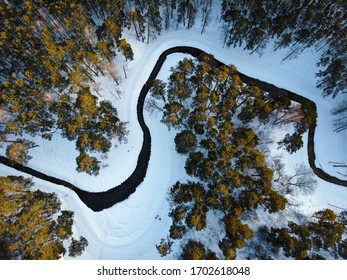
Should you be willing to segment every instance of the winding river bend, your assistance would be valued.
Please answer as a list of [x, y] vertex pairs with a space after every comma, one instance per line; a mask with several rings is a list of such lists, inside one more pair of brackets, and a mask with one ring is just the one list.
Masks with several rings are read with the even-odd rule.
[[[76, 186], [68, 182], [55, 177], [50, 176], [26, 166], [18, 164], [14, 165], [10, 165], [9, 161], [6, 157], [0, 156], [0, 163], [43, 180], [56, 184], [64, 186], [74, 191], [85, 204], [94, 211], [101, 211], [112, 206], [117, 203], [126, 199], [135, 192], [137, 187], [142, 183], [145, 178], [151, 153], [151, 137], [150, 132], [144, 120], [143, 112], [145, 99], [150, 87], [150, 81], [156, 78], [167, 56], [174, 53], [185, 53], [197, 58], [205, 52], [197, 48], [183, 46], [179, 46], [168, 49], [161, 54], [150, 75], [147, 81], [143, 86], [140, 93], [137, 105], [137, 117], [143, 133], [143, 144], [137, 162], [135, 169], [131, 175], [121, 184], [113, 188], [103, 192], [90, 192], [82, 190]], [[309, 164], [315, 174], [322, 179], [331, 183], [347, 187], [347, 181], [330, 175], [315, 165], [314, 138], [316, 124], [309, 126], [308, 137], [308, 143], [307, 147]], [[242, 81], [248, 84], [253, 84], [258, 86], [265, 91], [270, 91], [288, 96], [290, 99], [299, 103], [309, 102], [316, 111], [315, 103], [304, 97], [284, 89], [276, 87], [273, 85], [247, 76], [241, 73], [238, 73]], [[217, 60], [218, 65], [223, 65], [223, 63]]]

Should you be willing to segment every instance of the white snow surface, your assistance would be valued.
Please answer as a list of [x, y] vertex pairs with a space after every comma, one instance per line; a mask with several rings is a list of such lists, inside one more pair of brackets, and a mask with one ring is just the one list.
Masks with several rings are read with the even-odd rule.
[[[262, 56], [245, 51], [241, 48], [223, 48], [221, 31], [217, 29], [219, 25], [217, 16], [201, 36], [199, 28], [164, 31], [156, 40], [148, 44], [138, 42], [132, 32], [124, 32], [134, 51], [134, 60], [127, 64], [127, 78], [124, 78], [120, 87], [103, 77], [98, 80], [101, 84], [100, 93], [117, 107], [121, 120], [128, 122], [127, 126], [129, 130], [128, 142], [112, 149], [98, 176], [91, 176], [75, 171], [76, 166], [75, 159], [77, 155], [74, 144], [57, 135], [50, 141], [34, 138], [40, 146], [31, 152], [33, 158], [28, 165], [47, 174], [66, 180], [85, 190], [98, 192], [114, 187], [125, 180], [133, 172], [142, 144], [142, 132], [136, 118], [136, 106], [139, 93], [161, 53], [169, 48], [177, 46], [190, 46], [199, 48], [227, 64], [234, 64], [240, 72], [297, 93], [311, 99], [317, 104], [318, 118], [315, 139], [316, 165], [332, 175], [345, 179], [339, 175], [330, 162], [347, 162], [347, 131], [338, 134], [333, 132], [332, 119], [330, 111], [335, 103], [329, 98], [324, 99], [315, 85], [317, 54], [309, 50], [301, 54], [298, 58], [282, 62], [288, 50], [273, 52], [271, 46], [267, 48]], [[45, 191], [57, 193], [62, 202], [62, 208], [71, 210], [75, 212], [74, 230], [76, 237], [83, 235], [88, 239], [89, 245], [79, 259], [161, 259], [154, 245], [167, 236], [172, 219], [168, 217], [169, 207], [167, 190], [178, 180], [183, 181], [188, 179], [184, 169], [185, 158], [176, 153], [173, 140], [175, 133], [160, 122], [160, 115], [152, 115], [145, 110], [145, 120], [151, 132], [152, 140], [152, 152], [146, 177], [135, 193], [126, 200], [100, 212], [94, 212], [85, 206], [71, 190], [34, 178], [35, 187]], [[316, 177], [319, 186], [312, 195], [297, 198], [296, 211], [309, 215], [319, 209], [330, 208], [336, 211], [347, 208], [347, 188], [330, 184]], [[271, 154], [283, 157], [288, 172], [291, 173], [296, 163], [302, 163], [308, 166], [306, 146], [292, 156], [282, 150], [272, 149]], [[168, 77], [170, 67], [175, 65], [179, 60], [188, 56], [181, 54], [173, 54], [165, 62], [158, 78], [163, 79]], [[26, 175], [0, 164], [0, 175]], [[260, 213], [266, 223], [277, 223], [277, 217]], [[169, 259], [177, 257], [177, 252], [165, 257]], [[178, 241], [173, 248], [178, 249]]]

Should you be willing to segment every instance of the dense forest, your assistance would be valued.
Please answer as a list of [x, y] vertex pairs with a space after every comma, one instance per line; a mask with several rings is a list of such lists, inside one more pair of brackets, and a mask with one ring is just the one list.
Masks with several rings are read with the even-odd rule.
[[[120, 86], [126, 62], [134, 59], [133, 49], [122, 33], [129, 29], [140, 42], [151, 43], [165, 30], [198, 27], [203, 34], [212, 20], [212, 9], [220, 8], [221, 47], [243, 47], [251, 53], [261, 53], [268, 47], [287, 49], [288, 53], [282, 60], [294, 58], [308, 48], [319, 54], [317, 84], [323, 96], [334, 98], [347, 92], [347, 61], [347, 1], [307, 0], [268, 0], [264, 1], [244, 0], [215, 1], [209, 0], [66, 0], [59, 1], [39, 0], [2, 0], [0, 5], [0, 143], [12, 164], [27, 164], [31, 157], [30, 150], [38, 146], [33, 140], [38, 137], [50, 140], [56, 133], [74, 143], [79, 154], [76, 158], [76, 171], [98, 176], [103, 159], [112, 147], [127, 140], [127, 123], [119, 118], [117, 108], [100, 94], [96, 77], [106, 76]], [[263, 135], [250, 125], [255, 119], [261, 126], [291, 124], [294, 129], [277, 144], [292, 153], [303, 147], [302, 136], [316, 116], [308, 104], [294, 104], [285, 98], [242, 83], [234, 67], [218, 67], [212, 57], [206, 56], [196, 60], [185, 60], [173, 69], [168, 85], [157, 79], [153, 84], [149, 106], [162, 111], [163, 123], [180, 131], [174, 139], [177, 152], [186, 155], [186, 172], [197, 180], [184, 183], [178, 182], [171, 189], [172, 210], [171, 214], [173, 221], [169, 239], [163, 240], [157, 249], [164, 255], [168, 252], [173, 240], [180, 239], [190, 230], [202, 231], [205, 227], [207, 213], [215, 212], [225, 227], [225, 232], [218, 246], [226, 259], [233, 259], [247, 241], [259, 255], [250, 253], [249, 258], [272, 258], [281, 247], [288, 258], [321, 258], [327, 254], [346, 258], [347, 242], [342, 240], [342, 232], [347, 223], [344, 215], [338, 216], [328, 210], [318, 212], [304, 225], [290, 223], [287, 228], [261, 228], [254, 233], [242, 219], [260, 207], [271, 213], [284, 209], [288, 202], [284, 195], [297, 185], [307, 190], [314, 182], [300, 171], [292, 177], [283, 174], [283, 164], [278, 162], [267, 163]], [[66, 252], [62, 241], [70, 240], [69, 254], [74, 257], [81, 253], [88, 242], [82, 236], [80, 240], [71, 239], [72, 212], [60, 210], [60, 204], [55, 195], [30, 190], [32, 181], [19, 177], [1, 177], [0, 181], [1, 205], [0, 218], [0, 258], [47, 259], [57, 258]], [[197, 240], [189, 240], [183, 249], [182, 258], [205, 259], [216, 258], [216, 254]], [[340, 102], [333, 111], [336, 133], [347, 129], [347, 102]], [[33, 221], [27, 219], [33, 211], [42, 211], [41, 220]], [[258, 248], [257, 238], [264, 240], [271, 252]], [[29, 229], [22, 234], [21, 228]]]
[[[234, 66], [219, 66], [212, 56], [204, 55], [197, 60], [185, 59], [179, 62], [177, 66], [173, 67], [167, 84], [159, 80], [153, 82], [149, 107], [161, 111], [163, 124], [178, 131], [174, 140], [177, 152], [186, 155], [185, 171], [196, 180], [183, 183], [179, 181], [171, 187], [170, 194], [172, 223], [168, 238], [163, 240], [157, 247], [162, 256], [167, 254], [174, 240], [185, 238], [191, 235], [196, 236], [208, 227], [207, 216], [211, 215], [223, 224], [224, 231], [214, 239], [225, 259], [235, 259], [238, 251], [243, 248], [260, 233], [254, 233], [248, 224], [249, 217], [257, 215], [256, 209], [273, 213], [284, 210], [288, 201], [285, 195], [292, 192], [291, 188], [308, 192], [314, 188], [315, 181], [309, 173], [301, 168], [289, 179], [278, 160], [268, 158], [264, 152], [269, 142], [266, 126], [273, 130], [284, 124], [293, 126], [293, 132], [277, 143], [292, 153], [302, 147], [301, 135], [307, 130], [310, 123], [315, 121], [316, 114], [309, 104], [294, 104], [288, 97], [270, 92], [265, 92], [256, 86], [248, 85], [241, 81]], [[263, 228], [259, 230], [273, 248], [272, 252], [264, 248], [258, 251], [258, 258], [274, 258], [280, 247], [284, 247], [286, 257], [301, 259], [310, 258], [323, 258], [319, 250], [331, 250], [336, 253], [344, 231], [344, 226], [330, 209], [314, 214], [311, 226], [301, 233], [303, 225], [290, 224], [289, 229]], [[183, 249], [181, 259], [215, 259], [218, 255], [210, 248], [204, 248], [204, 244], [196, 240], [190, 239]], [[309, 239], [303, 248], [301, 238]], [[290, 234], [303, 234], [293, 238]]]

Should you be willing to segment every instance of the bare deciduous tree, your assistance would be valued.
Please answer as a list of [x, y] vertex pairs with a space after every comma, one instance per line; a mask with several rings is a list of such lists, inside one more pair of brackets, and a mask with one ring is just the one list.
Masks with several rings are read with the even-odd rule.
[[90, 89], [91, 87], [91, 90], [95, 92], [101, 97], [100, 91], [101, 87], [100, 89], [101, 84], [100, 82], [96, 82], [92, 84], [91, 83]]
[[149, 97], [151, 98], [147, 98], [145, 102], [145, 109], [150, 112], [150, 113], [154, 115], [159, 111], [163, 112], [163, 110], [161, 106], [159, 105], [157, 100], [153, 98]]
[[301, 193], [306, 194], [312, 193], [315, 189], [317, 182], [314, 178], [314, 175], [311, 169], [302, 164], [297, 165], [293, 175], [286, 175], [284, 169], [284, 164], [278, 159], [274, 160], [273, 168], [275, 176], [274, 182], [277, 186], [279, 192], [284, 195], [289, 194]]
[[283, 124], [287, 124], [295, 122], [300, 122], [304, 116], [303, 115], [301, 109], [301, 104], [297, 104], [289, 109], [279, 110], [278, 109], [277, 115], [274, 121], [274, 125]]
[[113, 63], [108, 62], [104, 62], [103, 65], [104, 65], [105, 75], [112, 79], [119, 85], [121, 79], [119, 74]]

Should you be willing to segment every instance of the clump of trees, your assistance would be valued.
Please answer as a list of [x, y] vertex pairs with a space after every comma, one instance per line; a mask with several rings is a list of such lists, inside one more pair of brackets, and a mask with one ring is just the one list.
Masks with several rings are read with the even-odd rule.
[[[74, 212], [66, 210], [61, 210], [59, 198], [53, 193], [46, 193], [38, 190], [34, 191], [30, 190], [33, 185], [32, 180], [21, 177], [10, 176], [6, 177], [0, 177], [0, 259], [25, 259], [38, 260], [59, 259], [68, 252], [69, 256], [74, 257], [81, 255], [88, 243], [85, 237], [82, 236], [78, 239], [74, 239], [72, 229]], [[64, 244], [70, 244], [67, 250]]]
[[261, 52], [268, 44], [270, 40], [274, 40], [274, 49], [287, 48], [291, 49], [288, 55], [285, 59], [312, 47], [318, 52], [319, 50], [322, 54], [317, 65], [325, 68], [318, 71], [316, 75], [318, 78], [317, 87], [321, 89], [324, 96], [330, 96], [334, 97], [338, 94], [346, 93], [347, 84], [346, 57], [346, 51], [347, 39], [345, 35], [346, 29], [345, 21], [346, 15], [346, 7], [344, 1], [336, 1], [332, 2], [327, 0], [320, 1], [310, 0], [288, 1], [284, 0], [256, 1], [251, 0], [243, 1], [229, 1], [223, 0], [221, 18], [224, 24], [224, 44], [228, 46], [244, 46], [244, 49], [254, 52]]
[[[325, 209], [320, 211], [315, 212], [309, 220], [303, 223], [288, 222], [288, 226], [280, 228], [263, 226], [258, 229], [256, 236], [260, 241], [256, 243], [254, 252], [256, 258], [263, 259], [270, 259], [283, 254], [285, 258], [302, 260], [305, 259], [315, 259], [338, 258], [342, 258], [346, 259], [345, 240], [343, 240], [343, 236], [346, 226], [345, 220], [346, 216], [346, 212], [342, 212], [338, 216], [330, 209]], [[250, 257], [254, 257], [251, 252]]]
[[[265, 156], [260, 152], [259, 137], [253, 129], [251, 123], [255, 119], [265, 125], [293, 124], [294, 132], [301, 139], [302, 133], [309, 128], [305, 120], [306, 115], [310, 120], [315, 121], [315, 113], [307, 103], [300, 106], [293, 104], [286, 96], [265, 92], [258, 87], [242, 83], [235, 68], [218, 64], [211, 55], [203, 55], [198, 60], [186, 59], [179, 62], [177, 66], [172, 68], [168, 83], [156, 80], [152, 84], [152, 99], [148, 105], [162, 112], [162, 122], [178, 131], [174, 140], [177, 152], [187, 155], [185, 166], [187, 174], [197, 178], [197, 182], [189, 181], [185, 183], [177, 182], [170, 190], [172, 205], [171, 217], [173, 221], [170, 231], [170, 239], [181, 239], [191, 230], [200, 231], [206, 228], [207, 211], [216, 211], [221, 213], [221, 222], [224, 226], [225, 235], [218, 245], [225, 258], [232, 259], [236, 257], [236, 251], [244, 247], [253, 234], [251, 229], [243, 221], [243, 216], [259, 207], [265, 208], [268, 212], [273, 213], [284, 209], [288, 200], [272, 188], [274, 173], [266, 163]], [[289, 152], [294, 152], [301, 147], [286, 137], [280, 145], [285, 146]], [[281, 176], [282, 184], [305, 184], [299, 174], [297, 179]]]
[[181, 259], [186, 260], [214, 260], [218, 259], [215, 253], [208, 249], [206, 249], [203, 243], [191, 239], [184, 245], [183, 250], [181, 255]]
[[57, 125], [61, 130], [63, 136], [70, 140], [76, 141], [76, 148], [80, 153], [76, 160], [77, 166], [77, 170], [81, 172], [85, 172], [91, 175], [97, 175], [100, 168], [100, 161], [95, 157], [88, 155], [94, 153], [106, 154], [110, 149], [112, 145], [111, 139], [117, 139], [120, 143], [126, 140], [127, 132], [125, 123], [120, 121], [117, 111], [109, 101], [102, 101], [98, 102], [97, 98], [91, 94], [89, 88], [78, 90], [76, 100], [71, 100], [71, 97], [67, 94], [62, 95], [60, 100], [51, 109], [58, 117]]

